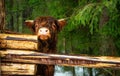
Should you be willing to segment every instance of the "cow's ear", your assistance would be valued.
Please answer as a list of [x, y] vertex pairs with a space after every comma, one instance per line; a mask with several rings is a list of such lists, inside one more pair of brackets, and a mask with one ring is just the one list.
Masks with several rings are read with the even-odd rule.
[[26, 20], [25, 23], [25, 25], [29, 28], [34, 32], [35, 32], [34, 20]]
[[59, 19], [58, 21], [60, 25], [61, 30], [66, 24], [66, 20], [64, 19]]

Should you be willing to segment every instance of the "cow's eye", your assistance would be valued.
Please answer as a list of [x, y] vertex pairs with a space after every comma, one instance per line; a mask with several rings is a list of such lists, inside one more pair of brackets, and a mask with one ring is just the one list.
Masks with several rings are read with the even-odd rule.
[[42, 30], [39, 31], [42, 32]]
[[48, 30], [45, 31], [48, 32]]

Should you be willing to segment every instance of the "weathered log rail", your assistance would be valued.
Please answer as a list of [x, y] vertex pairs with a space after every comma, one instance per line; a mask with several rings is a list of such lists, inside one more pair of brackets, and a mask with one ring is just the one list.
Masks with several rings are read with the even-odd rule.
[[[11, 50], [11, 52], [5, 51], [3, 51], [1, 50], [2, 61], [7, 62], [27, 63], [36, 64], [52, 64], [57, 65], [70, 66], [74, 66], [91, 67], [110, 67], [108, 68], [112, 67], [112, 68], [114, 67], [119, 68], [120, 66], [120, 58], [118, 57], [107, 57], [103, 56], [99, 57], [81, 56], [64, 55], [52, 54], [38, 53], [34, 51], [28, 51], [28, 53], [24, 52], [27, 50], [37, 50], [37, 36], [33, 35], [24, 35], [8, 34], [0, 34], [0, 48], [5, 49], [14, 49], [16, 50]], [[20, 51], [22, 51], [17, 49], [20, 49], [25, 50], [21, 53]], [[19, 53], [16, 53], [17, 52]]]
[[[3, 73], [11, 74], [11, 69], [11, 63], [14, 63], [15, 66], [19, 64], [27, 64], [24, 66], [28, 66], [27, 71], [29, 71], [30, 72], [25, 73], [26, 69], [24, 67], [24, 71], [19, 69], [22, 69], [20, 68], [16, 68], [17, 70], [12, 71], [12, 74], [15, 74], [34, 75], [35, 71], [32, 70], [36, 70], [34, 69], [30, 69], [34, 72], [31, 73], [29, 70], [31, 66], [35, 68], [35, 64], [51, 64], [55, 65], [70, 66], [76, 66], [98, 68], [120, 68], [120, 57], [101, 56], [97, 57], [78, 55], [66, 55], [52, 54], [48, 54], [37, 52], [37, 36], [33, 35], [24, 35], [8, 34], [0, 34], [0, 56], [2, 67], [2, 71], [6, 71]], [[4, 69], [7, 66], [8, 66], [7, 68], [9, 68], [8, 70]], [[19, 72], [19, 71], [23, 71], [24, 72]], [[22, 65], [18, 65], [21, 66], [22, 68]], [[16, 72], [18, 71], [19, 73]], [[4, 64], [8, 64], [6, 65]], [[15, 68], [14, 66], [13, 68]]]
[[110, 57], [102, 56], [98, 57], [82, 56], [78, 55], [80, 56], [65, 55], [53, 54], [49, 54], [34, 52], [30, 52], [32, 53], [21, 54], [17, 54], [11, 53], [10, 55], [10, 53], [2, 55], [2, 57], [1, 61], [6, 62], [22, 63], [37, 64], [51, 64], [55, 65], [70, 66], [77, 66], [88, 67], [101, 68], [105, 67], [103, 68], [120, 68], [120, 58], [118, 57]]
[[[0, 70], [1, 74], [0, 75], [2, 74], [2, 76], [15, 75], [15, 76], [18, 75], [33, 75], [35, 74], [35, 70], [36, 66], [35, 64], [25, 64], [27, 63], [23, 64], [19, 63], [7, 62], [3, 62], [2, 60], [2, 56], [7, 52], [13, 53], [15, 54], [20, 53], [18, 54], [23, 53], [30, 52], [34, 50], [36, 51], [37, 49], [37, 43], [36, 45], [37, 41], [37, 36], [33, 35], [23, 35], [19, 34], [21, 35], [13, 34], [0, 34], [0, 67], [1, 65]], [[22, 52], [21, 53], [21, 50], [26, 50]], [[8, 51], [11, 49], [12, 49], [12, 51]], [[20, 51], [16, 51], [19, 49]]]
[[33, 35], [23, 35], [9, 34], [0, 34], [0, 48], [3, 49], [19, 49], [32, 50], [37, 50], [37, 43], [36, 45], [37, 41], [37, 36]]

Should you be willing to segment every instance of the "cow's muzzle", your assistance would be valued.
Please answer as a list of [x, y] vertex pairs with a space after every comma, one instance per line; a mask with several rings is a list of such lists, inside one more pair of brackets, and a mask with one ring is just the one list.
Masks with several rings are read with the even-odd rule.
[[42, 40], [49, 40], [47, 39], [51, 38], [50, 31], [48, 28], [44, 27], [43, 27], [39, 29], [38, 32], [38, 38]]

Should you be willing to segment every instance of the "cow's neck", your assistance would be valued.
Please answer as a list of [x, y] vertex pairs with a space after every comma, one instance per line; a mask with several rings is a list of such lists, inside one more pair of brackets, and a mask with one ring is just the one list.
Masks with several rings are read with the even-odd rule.
[[38, 40], [38, 49], [40, 52], [47, 53], [56, 53], [56, 41], [47, 40], [47, 41]]

